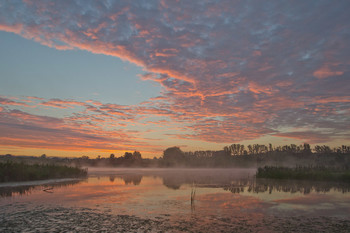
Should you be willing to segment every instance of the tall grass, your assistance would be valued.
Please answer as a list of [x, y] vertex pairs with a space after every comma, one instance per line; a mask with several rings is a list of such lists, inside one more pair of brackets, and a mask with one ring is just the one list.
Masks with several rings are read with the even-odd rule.
[[45, 179], [62, 178], [74, 178], [83, 177], [87, 175], [87, 171], [76, 167], [70, 167], [62, 165], [44, 164], [34, 164], [16, 163], [8, 161], [4, 163], [0, 163], [0, 182], [18, 181], [41, 180]]
[[256, 175], [257, 178], [287, 179], [306, 180], [329, 181], [337, 181], [350, 182], [350, 170], [342, 169], [338, 168], [318, 167], [311, 167], [313, 166], [305, 167], [296, 167], [294, 168], [282, 167], [264, 166], [266, 167], [258, 168]]

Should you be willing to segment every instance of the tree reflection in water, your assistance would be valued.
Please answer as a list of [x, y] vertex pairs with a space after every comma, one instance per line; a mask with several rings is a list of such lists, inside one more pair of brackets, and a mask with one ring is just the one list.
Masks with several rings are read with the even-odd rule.
[[[350, 191], [350, 184], [339, 182], [332, 182], [289, 180], [257, 179], [254, 176], [252, 171], [247, 172], [246, 170], [204, 169], [193, 170], [189, 169], [177, 170], [161, 170], [154, 169], [154, 170], [134, 172], [130, 171], [127, 173], [116, 173], [109, 175], [105, 174], [101, 176], [107, 176], [112, 184], [116, 178], [123, 180], [125, 185], [133, 184], [134, 185], [140, 185], [144, 176], [147, 177], [160, 178], [165, 187], [175, 190], [180, 189], [182, 185], [186, 185], [190, 186], [196, 183], [196, 188], [222, 188], [233, 193], [264, 193], [283, 192], [308, 194], [312, 192], [325, 193], [332, 191], [346, 193]], [[9, 197], [15, 195], [28, 195], [35, 189], [43, 190], [53, 186], [53, 192], [55, 187], [68, 186], [78, 184], [81, 180], [42, 185], [33, 185], [9, 187], [0, 187], [0, 197]]]
[[329, 192], [332, 190], [339, 192], [346, 193], [350, 191], [350, 184], [342, 182], [338, 182], [316, 181], [318, 182], [312, 181], [288, 180], [287, 181], [283, 180], [263, 179], [255, 179], [249, 187], [248, 191], [257, 193], [262, 192], [270, 192], [268, 193], [277, 192], [284, 192], [295, 193], [300, 192], [298, 193], [308, 194], [312, 192], [323, 193]]
[[127, 175], [122, 177], [123, 181], [124, 179], [125, 185], [131, 184], [135, 185], [139, 185], [141, 182], [143, 176], [138, 174], [134, 174], [136, 175]]
[[341, 182], [333, 182], [289, 180], [257, 179], [252, 174], [243, 174], [233, 173], [229, 171], [211, 170], [209, 169], [204, 172], [188, 170], [181, 170], [179, 173], [174, 171], [170, 172], [165, 171], [161, 172], [149, 172], [146, 174], [125, 174], [117, 176], [110, 176], [110, 181], [113, 182], [115, 177], [118, 177], [124, 180], [125, 185], [131, 184], [138, 185], [141, 183], [143, 176], [152, 176], [161, 178], [163, 181], [163, 185], [174, 190], [180, 189], [182, 185], [191, 185], [196, 184], [196, 187], [201, 188], [222, 188], [233, 193], [241, 193], [245, 192], [254, 193], [264, 193], [283, 192], [308, 194], [312, 192], [323, 193], [329, 192], [332, 190], [339, 192], [346, 193], [350, 191], [350, 184]]
[[136, 185], [140, 185], [141, 181], [143, 176], [138, 174], [129, 174], [125, 175], [122, 175], [118, 176], [114, 175], [110, 175], [109, 178], [109, 179], [112, 184], [115, 180], [115, 178], [119, 178], [123, 180], [126, 186], [127, 185], [131, 184]]

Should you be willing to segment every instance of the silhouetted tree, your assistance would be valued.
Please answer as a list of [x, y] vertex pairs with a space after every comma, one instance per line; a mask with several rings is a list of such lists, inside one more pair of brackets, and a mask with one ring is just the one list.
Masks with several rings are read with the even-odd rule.
[[163, 153], [163, 158], [164, 160], [168, 166], [173, 164], [176, 163], [184, 163], [185, 155], [184, 157], [184, 152], [178, 147], [169, 147], [171, 148], [167, 148]]
[[269, 152], [272, 152], [273, 150], [272, 144], [270, 142], [269, 147]]
[[133, 156], [133, 154], [129, 152], [125, 152], [124, 157], [125, 160], [131, 160]]
[[136, 151], [134, 151], [132, 156], [134, 160], [141, 160], [142, 159], [141, 154], [140, 152]]
[[310, 145], [308, 143], [304, 143], [303, 149], [303, 153], [306, 154], [311, 154], [312, 153]]

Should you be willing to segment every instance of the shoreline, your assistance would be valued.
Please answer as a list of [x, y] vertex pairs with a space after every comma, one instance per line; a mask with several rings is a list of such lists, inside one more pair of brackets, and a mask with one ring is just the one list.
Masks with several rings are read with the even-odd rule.
[[20, 181], [2, 182], [0, 184], [0, 188], [23, 187], [30, 186], [37, 186], [46, 185], [57, 184], [74, 181], [80, 181], [85, 179], [83, 178], [58, 178], [56, 179], [52, 179], [38, 180], [24, 181]]
[[331, 232], [346, 232], [350, 230], [350, 219], [346, 218], [328, 217], [321, 216], [317, 217], [307, 217], [303, 216], [293, 217], [266, 216], [262, 218], [253, 219], [247, 218], [216, 218], [215, 221], [204, 222], [200, 222], [194, 217], [186, 220], [170, 221], [171, 216], [162, 216], [155, 219], [145, 218], [141, 218], [134, 215], [116, 215], [87, 208], [67, 208], [60, 206], [36, 206], [36, 208], [28, 210], [25, 205], [13, 204], [7, 204], [0, 215], [0, 231], [5, 232], [21, 232], [25, 231], [46, 232], [56, 232], [60, 231], [77, 232], [219, 232], [250, 232], [254, 231], [281, 232], [293, 232], [297, 229], [301, 232], [318, 232], [322, 231]]

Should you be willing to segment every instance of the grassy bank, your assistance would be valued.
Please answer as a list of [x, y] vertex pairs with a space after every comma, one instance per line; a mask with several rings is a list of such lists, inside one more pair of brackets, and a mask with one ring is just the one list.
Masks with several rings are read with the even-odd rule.
[[258, 168], [256, 175], [257, 178], [285, 179], [307, 180], [328, 181], [335, 181], [350, 182], [350, 170], [336, 168], [318, 167], [295, 167], [297, 168], [280, 167], [266, 166], [262, 168]]
[[70, 167], [62, 165], [44, 164], [30, 164], [20, 163], [6, 162], [4, 163], [0, 163], [0, 182], [19, 181], [41, 180], [45, 179], [66, 178], [73, 178], [84, 177], [88, 174], [86, 170], [75, 167]]

